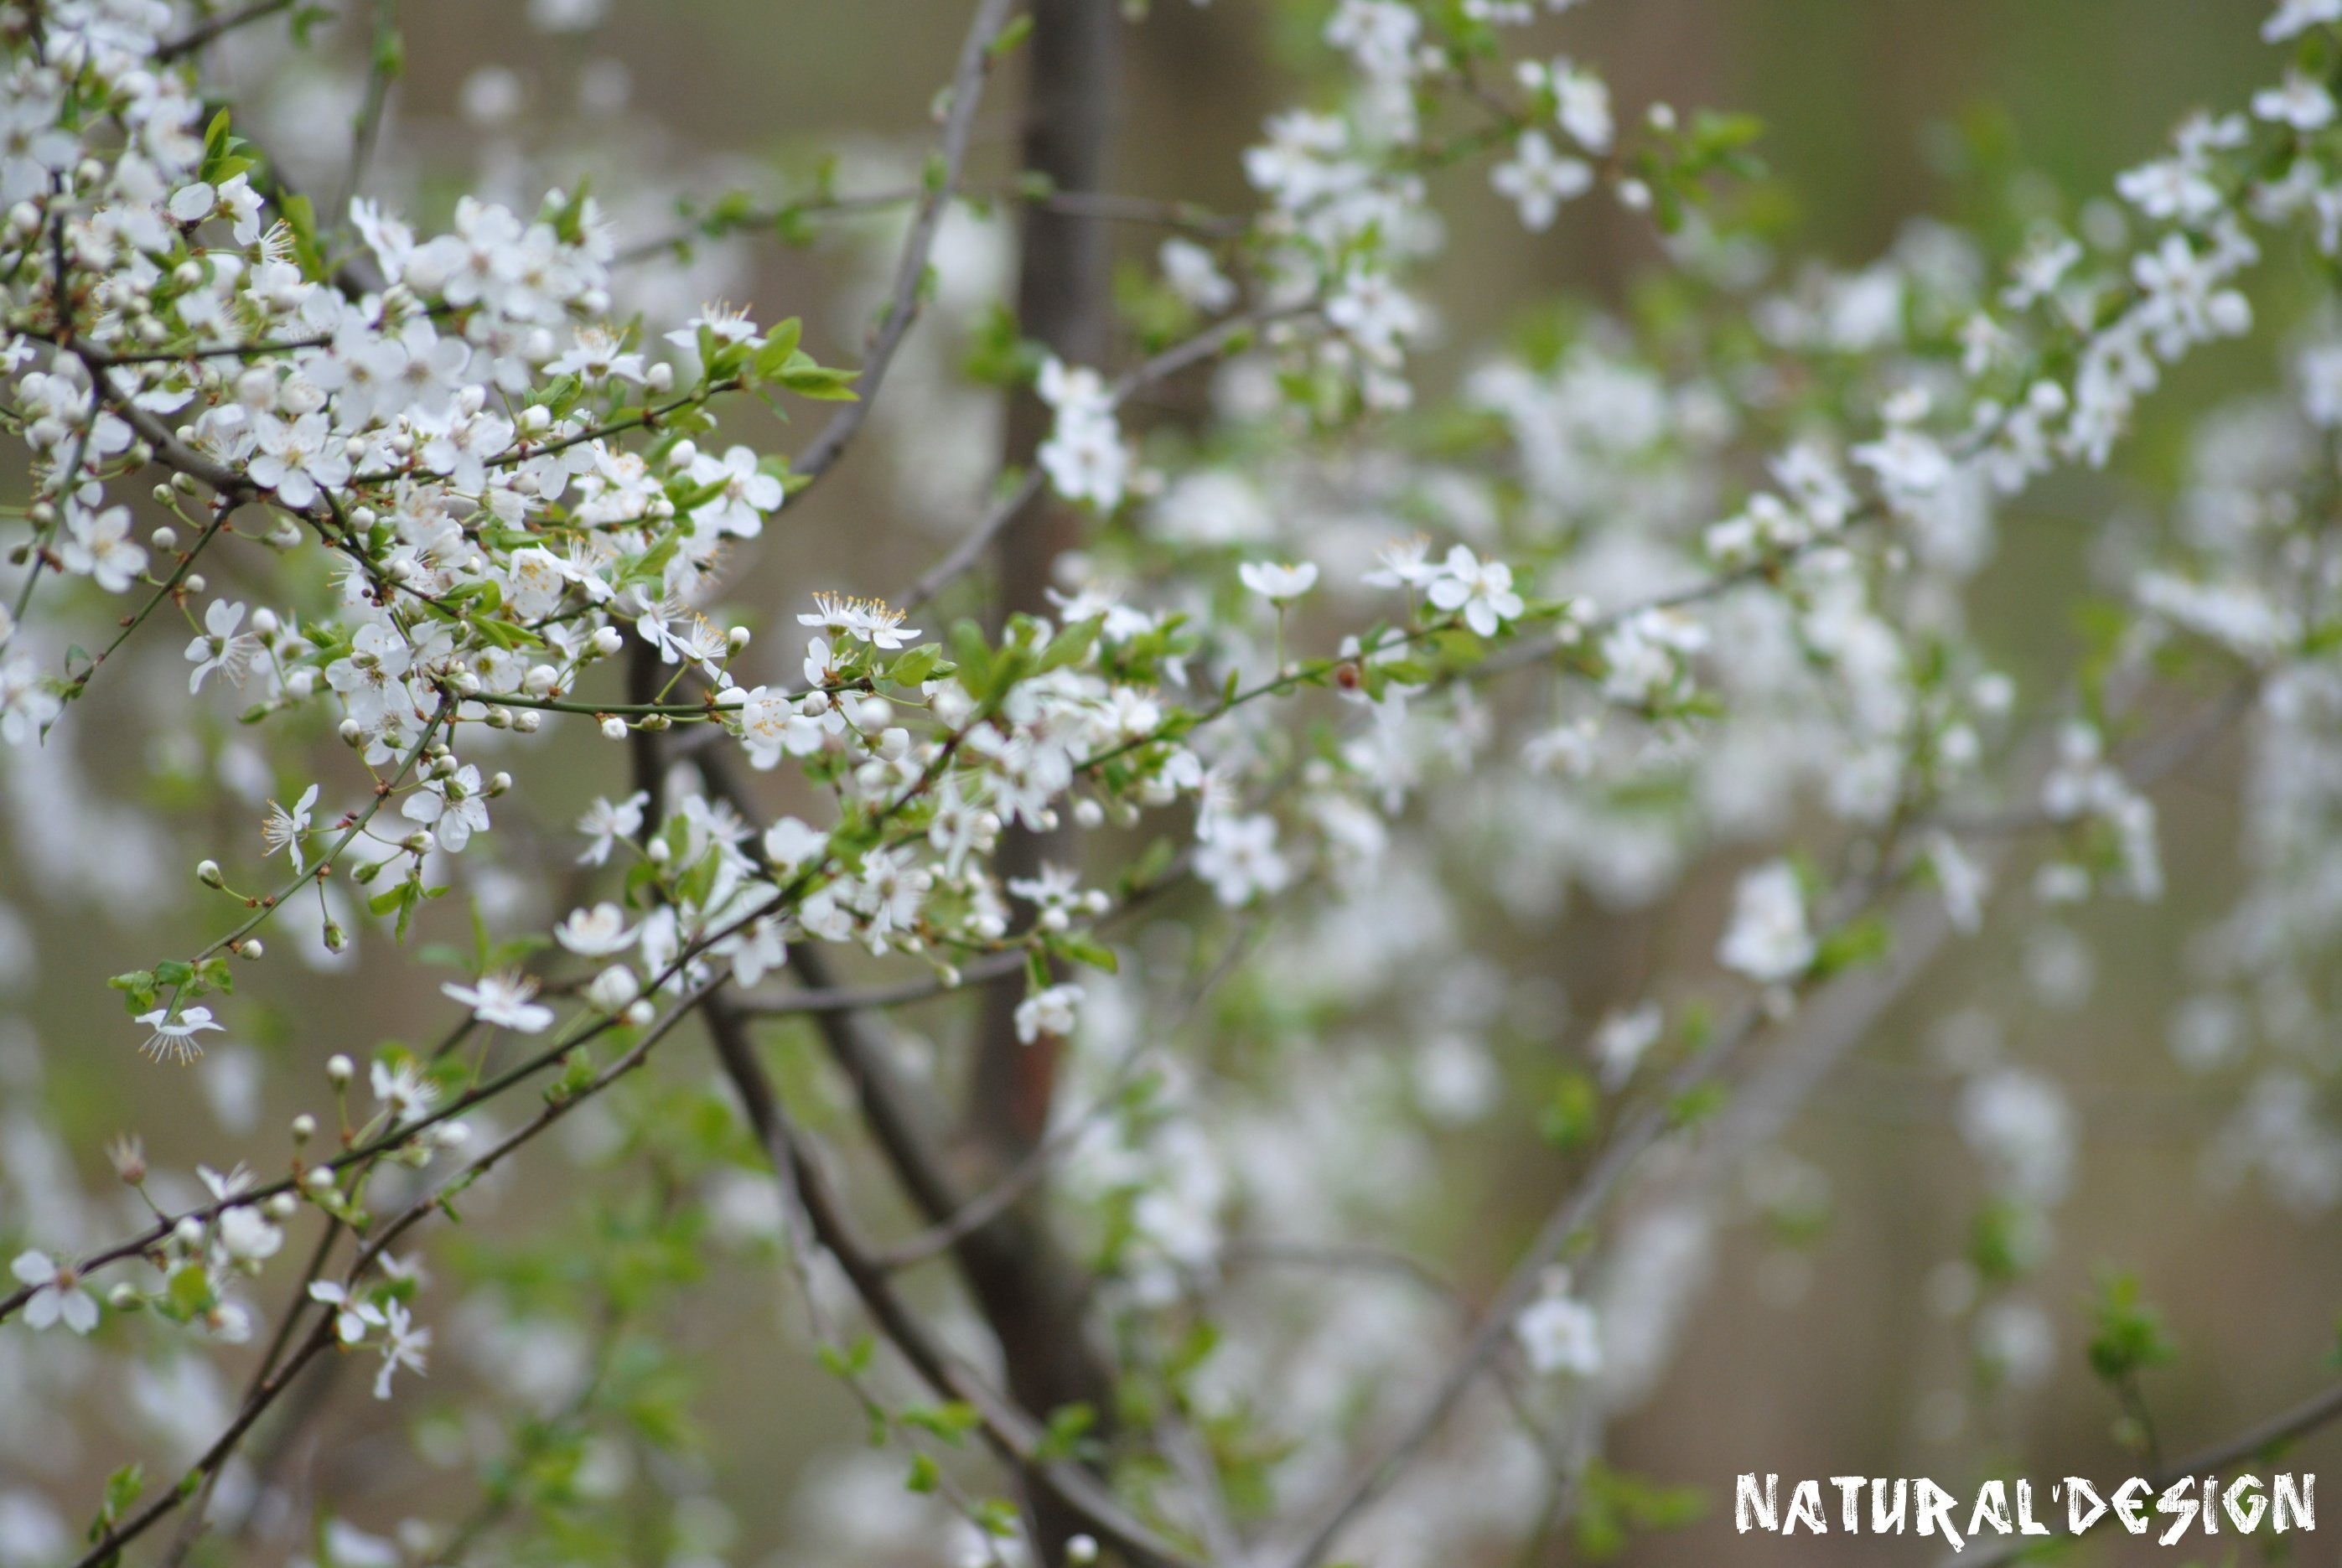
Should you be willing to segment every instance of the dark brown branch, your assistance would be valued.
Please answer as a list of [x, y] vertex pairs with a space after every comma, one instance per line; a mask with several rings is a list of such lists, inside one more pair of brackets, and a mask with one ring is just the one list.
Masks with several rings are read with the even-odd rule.
[[1049, 1499], [1144, 1568], [1182, 1568], [1188, 1561], [1177, 1549], [1132, 1515], [1095, 1475], [1068, 1461], [1041, 1457], [1045, 1431], [1022, 1409], [951, 1357], [923, 1320], [902, 1300], [886, 1271], [862, 1243], [844, 1205], [817, 1161], [809, 1158], [756, 1054], [742, 1016], [719, 996], [705, 1010], [719, 1058], [768, 1157], [802, 1202], [815, 1235], [836, 1260], [881, 1330], [924, 1381], [941, 1397], [961, 1401], [977, 1412], [986, 1441], [999, 1456], [1026, 1477], [1037, 1493]]
[[253, 0], [252, 4], [212, 17], [175, 39], [163, 42], [153, 55], [157, 63], [169, 63], [196, 53], [223, 35], [290, 8], [295, 0]]

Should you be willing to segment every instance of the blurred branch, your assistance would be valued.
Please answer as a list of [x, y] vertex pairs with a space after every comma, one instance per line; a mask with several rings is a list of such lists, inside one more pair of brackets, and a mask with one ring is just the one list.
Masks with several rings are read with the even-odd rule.
[[296, 0], [255, 0], [243, 7], [214, 16], [175, 39], [159, 44], [154, 56], [158, 62], [170, 63], [199, 51], [225, 34], [291, 8]]
[[941, 175], [921, 196], [899, 260], [891, 295], [866, 353], [856, 401], [845, 404], [812, 444], [793, 462], [794, 470], [809, 481], [817, 479], [832, 466], [863, 425], [896, 353], [918, 315], [930, 254], [945, 211], [959, 185], [982, 90], [993, 56], [993, 45], [1009, 19], [1016, 0], [980, 0], [962, 48], [951, 84], [940, 152]]
[[[721, 239], [743, 233], [786, 230], [803, 218], [855, 216], [914, 204], [930, 194], [924, 186], [907, 186], [870, 192], [817, 195], [770, 206], [731, 209], [719, 205], [670, 233], [622, 248], [613, 259], [613, 265], [630, 265], [671, 252], [685, 253], [695, 241]], [[955, 199], [974, 205], [1015, 204], [1084, 219], [1166, 228], [1208, 239], [1232, 238], [1250, 226], [1251, 217], [1218, 213], [1193, 203], [1106, 193], [1010, 189], [967, 189], [956, 193]]]
[[374, 0], [368, 75], [365, 96], [355, 125], [348, 170], [331, 215], [336, 223], [346, 215], [353, 201], [363, 193], [363, 181], [376, 147], [392, 85], [403, 72], [403, 46], [396, 23], [398, 0]]
[[816, 1239], [836, 1260], [881, 1330], [937, 1395], [964, 1403], [977, 1413], [987, 1443], [1041, 1492], [1081, 1519], [1143, 1568], [1182, 1568], [1189, 1560], [1126, 1510], [1097, 1477], [1069, 1461], [1042, 1457], [1046, 1433], [1030, 1415], [955, 1360], [896, 1292], [885, 1268], [862, 1242], [818, 1162], [809, 1157], [747, 1038], [743, 1018], [726, 998], [716, 997], [706, 1010], [721, 1062], [767, 1155], [801, 1200]]
[[[1137, 391], [1154, 385], [1246, 341], [1262, 326], [1316, 311], [1315, 302], [1302, 305], [1256, 308], [1222, 321], [1124, 373], [1109, 387], [1109, 406], [1118, 406]], [[919, 608], [973, 568], [989, 553], [1003, 532], [1038, 498], [1045, 477], [1037, 466], [1028, 464], [1017, 484], [998, 500], [953, 548], [898, 597], [905, 610]]]
[[[2180, 1480], [2219, 1473], [2240, 1461], [2259, 1459], [2342, 1418], [2342, 1383], [2337, 1383], [2260, 1423], [2151, 1471], [2147, 1480], [2155, 1493]], [[2013, 1538], [1972, 1560], [1961, 1553], [1941, 1559], [1938, 1568], [1998, 1568], [2025, 1555], [2034, 1543], [2023, 1538]], [[2103, 1513], [2072, 1539], [2093, 1533], [2112, 1516]]]

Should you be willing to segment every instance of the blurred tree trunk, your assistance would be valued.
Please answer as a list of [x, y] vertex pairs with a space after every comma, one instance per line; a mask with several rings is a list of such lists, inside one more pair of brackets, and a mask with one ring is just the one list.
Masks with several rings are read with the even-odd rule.
[[[1102, 1427], [1112, 1415], [1113, 1375], [1109, 1363], [1085, 1331], [1089, 1283], [1052, 1242], [1042, 1189], [1037, 1188], [975, 1246], [961, 1249], [962, 1265], [1003, 1347], [1010, 1387], [1021, 1403], [1040, 1415], [1076, 1402], [1092, 1407]], [[1115, 118], [1119, 19], [1115, 0], [1035, 0], [1028, 58], [1024, 165], [1057, 192], [1103, 190]], [[1110, 324], [1110, 237], [1101, 222], [1035, 205], [1024, 208], [1017, 310], [1022, 332], [1069, 364], [1097, 365], [1106, 358]], [[983, 1164], [996, 1175], [1014, 1167], [1046, 1133], [1061, 1043], [1046, 1036], [1028, 1045], [1018, 1042], [1014, 1015], [1025, 990], [1021, 974], [993, 984], [983, 999], [966, 1115], [966, 1131]], [[1079, 541], [1079, 514], [1045, 494], [1006, 527], [998, 545], [996, 619], [1019, 612], [1045, 614], [1056, 559]], [[1016, 394], [1008, 422], [1006, 461], [1027, 467], [1050, 430], [1051, 411], [1029, 390]], [[1065, 851], [1058, 835], [1011, 826], [1005, 832], [999, 865], [1005, 878], [1031, 877], [1044, 860]], [[1044, 1561], [1056, 1564], [1080, 1523], [1037, 1498], [1035, 1508]], [[1021, 1259], [1020, 1267], [999, 1268], [1003, 1257]]]

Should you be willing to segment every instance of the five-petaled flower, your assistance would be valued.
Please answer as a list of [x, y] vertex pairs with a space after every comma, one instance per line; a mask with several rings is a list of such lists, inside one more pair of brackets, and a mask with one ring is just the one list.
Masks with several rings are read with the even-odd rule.
[[28, 1250], [15, 1257], [10, 1267], [14, 1277], [32, 1292], [23, 1309], [26, 1325], [38, 1330], [61, 1322], [77, 1334], [87, 1335], [95, 1327], [100, 1315], [97, 1301], [80, 1287], [78, 1277], [70, 1265], [61, 1264], [41, 1251]]

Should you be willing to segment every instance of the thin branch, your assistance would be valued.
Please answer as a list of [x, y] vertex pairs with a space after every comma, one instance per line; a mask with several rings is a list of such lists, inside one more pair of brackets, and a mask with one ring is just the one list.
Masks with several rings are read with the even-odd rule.
[[816, 480], [834, 464], [866, 421], [872, 403], [896, 352], [918, 315], [931, 252], [946, 208], [959, 185], [994, 44], [1009, 19], [1016, 0], [980, 0], [948, 88], [949, 103], [940, 149], [941, 174], [922, 197], [898, 263], [893, 290], [862, 365], [857, 400], [846, 405], [792, 465], [796, 474]]
[[377, 145], [392, 85], [403, 69], [403, 50], [396, 25], [397, 0], [374, 0], [368, 78], [365, 97], [355, 125], [350, 160], [339, 197], [330, 215], [338, 224], [348, 212], [354, 200], [362, 194], [365, 176]]
[[175, 39], [164, 42], [156, 48], [154, 57], [159, 64], [172, 62], [196, 53], [225, 34], [290, 8], [295, 0], [255, 0], [239, 9], [212, 17]]
[[1046, 1434], [1032, 1416], [952, 1357], [924, 1321], [904, 1302], [885, 1268], [860, 1239], [819, 1162], [809, 1157], [748, 1040], [744, 1019], [720, 1001], [706, 1010], [723, 1067], [776, 1171], [795, 1188], [820, 1243], [835, 1256], [873, 1319], [918, 1374], [939, 1396], [962, 1402], [977, 1413], [983, 1433], [995, 1453], [1095, 1527], [1102, 1538], [1145, 1568], [1185, 1568], [1192, 1561], [1128, 1511], [1098, 1478], [1071, 1461], [1044, 1457]]
[[[1317, 308], [1314, 303], [1297, 306], [1256, 309], [1222, 321], [1125, 373], [1109, 388], [1108, 406], [1117, 406], [1134, 394], [1209, 359], [1272, 322], [1308, 314]], [[1045, 477], [1036, 467], [1027, 471], [1009, 492], [997, 499], [973, 528], [895, 601], [908, 612], [922, 606], [980, 562], [1001, 534], [1037, 496]]]
[[[2193, 1476], [2217, 1473], [2242, 1461], [2256, 1459], [2342, 1419], [2342, 1383], [2337, 1383], [2257, 1424], [2152, 1471], [2147, 1478], [2151, 1489], [2158, 1492], [2174, 1482]], [[1997, 1568], [2024, 1555], [2032, 1543], [2021, 1538], [2013, 1538], [1978, 1558], [1970, 1560], [1963, 1554], [1944, 1558], [1938, 1568]], [[2107, 1520], [2103, 1514], [2075, 1537], [2090, 1533]]]
[[1159, 1044], [1180, 1029], [1214, 986], [1237, 965], [1249, 944], [1241, 935], [1181, 1001], [1173, 1016], [1126, 1051], [1088, 1108], [1066, 1119], [1023, 1156], [1006, 1175], [924, 1232], [875, 1253], [875, 1262], [891, 1271], [910, 1267], [940, 1255], [1010, 1209], [1046, 1176], [1057, 1160], [1088, 1134], [1097, 1118], [1112, 1106], [1151, 1059]]
[[[698, 986], [646, 1029], [636, 1044], [575, 1094], [556, 1099], [440, 1187], [426, 1193], [371, 1233], [346, 1276], [351, 1283], [362, 1279], [401, 1234], [442, 1209], [442, 1199], [485, 1174], [574, 1109], [643, 1065], [654, 1046], [714, 994], [721, 979]], [[174, 1511], [225, 1464], [251, 1428], [315, 1357], [337, 1342], [333, 1313], [324, 1313], [295, 1351], [273, 1373], [257, 1383], [237, 1414], [179, 1481], [132, 1518], [102, 1534], [72, 1568], [97, 1568]], [[242, 1194], [239, 1203], [252, 1202], [251, 1194]]]
[[[1167, 228], [1215, 239], [1233, 237], [1249, 227], [1253, 220], [1247, 215], [1218, 213], [1191, 202], [1092, 192], [964, 189], [954, 199], [972, 205], [1015, 203], [1071, 216]], [[744, 212], [713, 211], [669, 233], [621, 248], [611, 265], [630, 265], [671, 251], [681, 251], [697, 240], [718, 240], [736, 234], [778, 228], [799, 218], [857, 215], [918, 202], [929, 193], [924, 185], [866, 192], [821, 195]]]

